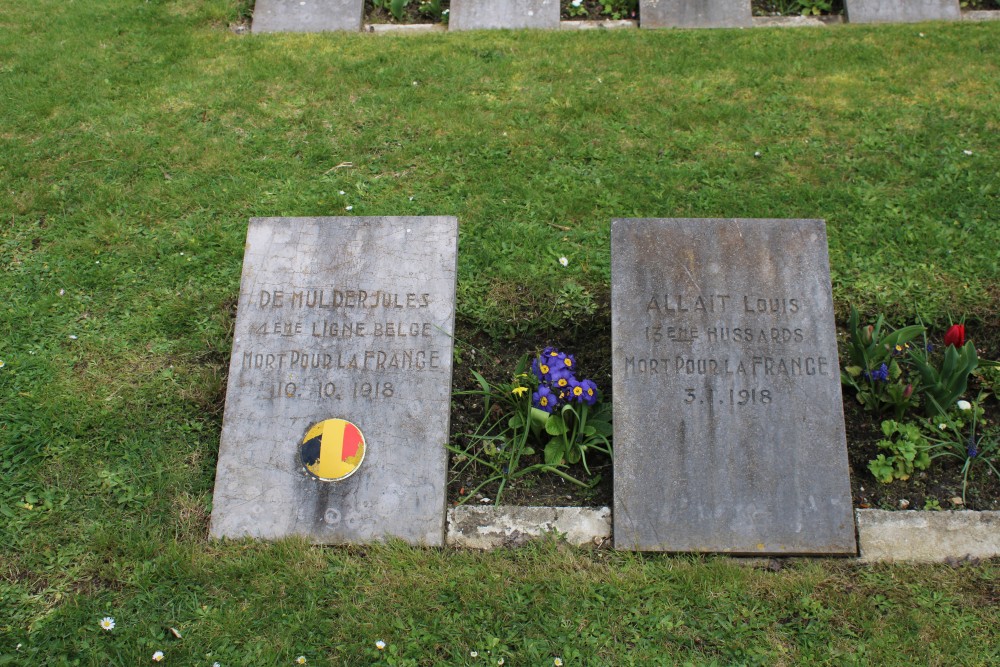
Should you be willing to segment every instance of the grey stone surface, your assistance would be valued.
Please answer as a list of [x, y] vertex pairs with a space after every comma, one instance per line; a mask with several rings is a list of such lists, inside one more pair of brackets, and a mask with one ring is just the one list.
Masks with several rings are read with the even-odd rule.
[[1000, 20], [1000, 11], [996, 10], [970, 10], [962, 12], [962, 20], [973, 21], [996, 21]]
[[361, 31], [364, 9], [364, 0], [256, 0], [252, 24], [252, 33], [286, 32]]
[[443, 24], [366, 24], [364, 28], [366, 32], [375, 33], [414, 34], [422, 34], [434, 32], [447, 32], [447, 27]]
[[678, 219], [622, 219], [612, 221], [612, 312], [615, 455], [614, 478], [615, 546], [629, 549], [757, 554], [852, 554], [856, 552], [825, 228], [821, 220]]
[[828, 25], [843, 23], [841, 15], [835, 15], [833, 16], [771, 16], [753, 17], [753, 27], [824, 27]]
[[752, 16], [750, 0], [640, 0], [639, 8], [640, 28], [703, 28], [752, 27]]
[[[457, 220], [451, 217], [354, 218], [252, 218], [248, 231], [226, 399], [211, 526], [212, 536], [274, 538], [300, 534], [322, 543], [362, 543], [395, 536], [414, 544], [442, 545], [445, 533], [445, 495], [455, 293]], [[355, 424], [365, 436], [366, 455], [354, 474], [340, 481], [323, 481], [307, 472], [298, 450], [312, 424], [337, 417]]]
[[449, 30], [504, 29], [534, 28], [539, 29], [560, 29], [560, 10], [558, 0], [452, 0], [450, 7]]
[[962, 17], [958, 0], [845, 0], [845, 10], [848, 22], [853, 23], [901, 23], [940, 20], [958, 20]]
[[953, 559], [973, 558], [978, 559], [1000, 557], [1000, 512], [949, 511], [945, 512], [923, 512], [868, 510], [857, 510], [857, 518], [861, 561], [866, 562], [904, 561], [917, 562], [940, 562]]
[[600, 546], [611, 539], [611, 508], [560, 507], [478, 506], [460, 506], [449, 509], [448, 516], [449, 521], [447, 541], [450, 546], [484, 549], [518, 546], [548, 533], [557, 533], [569, 543], [578, 546]]
[[560, 30], [602, 30], [625, 29], [634, 29], [638, 28], [638, 21], [626, 19], [616, 20], [609, 19], [605, 20], [576, 20], [560, 21]]

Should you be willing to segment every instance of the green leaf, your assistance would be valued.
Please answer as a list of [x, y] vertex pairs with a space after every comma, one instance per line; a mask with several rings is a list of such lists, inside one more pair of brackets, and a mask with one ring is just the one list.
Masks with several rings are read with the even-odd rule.
[[525, 447], [521, 452], [522, 456], [531, 456], [535, 454], [536, 453], [534, 448], [529, 447]]
[[557, 436], [565, 434], [568, 430], [568, 429], [561, 415], [551, 414], [546, 421], [545, 426], [546, 432], [550, 435]]
[[893, 479], [893, 466], [891, 461], [887, 460], [884, 455], [879, 454], [875, 460], [870, 461], [868, 467], [870, 471], [877, 480], [882, 483], [890, 483]]
[[566, 453], [566, 462], [572, 465], [578, 463], [581, 458], [581, 453], [578, 447], [571, 447]]
[[588, 420], [588, 426], [593, 428], [596, 433], [606, 437], [611, 437], [613, 434], [613, 427], [611, 423], [599, 420]]
[[485, 392], [489, 393], [491, 390], [490, 386], [487, 380], [480, 374], [473, 369], [471, 372], [484, 391]]
[[553, 465], [561, 464], [564, 454], [562, 443], [557, 439], [552, 439], [546, 446], [544, 452], [544, 459], [546, 464]]

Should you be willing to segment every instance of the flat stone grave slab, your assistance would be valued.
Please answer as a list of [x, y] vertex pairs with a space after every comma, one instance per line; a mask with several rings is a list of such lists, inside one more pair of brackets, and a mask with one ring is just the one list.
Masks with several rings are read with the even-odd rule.
[[752, 27], [752, 14], [750, 0], [639, 0], [640, 28], [705, 28]]
[[845, 0], [845, 10], [848, 22], [853, 23], [901, 23], [940, 20], [961, 20], [961, 12], [958, 0]]
[[364, 8], [364, 0], [256, 0], [252, 23], [252, 33], [281, 32], [361, 31]]
[[560, 9], [558, 0], [452, 0], [450, 7], [449, 30], [504, 29], [532, 28], [537, 29], [560, 29]]
[[395, 536], [413, 544], [437, 546], [444, 544], [446, 501], [445, 494], [451, 384], [456, 268], [457, 219], [450, 217], [338, 217], [329, 218], [254, 218], [249, 223], [230, 367], [211, 524], [212, 537], [278, 538], [300, 534], [320, 543], [364, 543]]
[[750, 554], [856, 554], [855, 538], [825, 228], [822, 220], [680, 219], [619, 219], [612, 222], [612, 314], [614, 439], [614, 539], [616, 548], [657, 551]]

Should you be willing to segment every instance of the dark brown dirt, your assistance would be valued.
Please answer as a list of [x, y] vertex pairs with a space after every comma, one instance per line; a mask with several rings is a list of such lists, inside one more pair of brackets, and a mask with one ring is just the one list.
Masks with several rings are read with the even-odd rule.
[[[591, 378], [602, 392], [609, 392], [611, 385], [611, 351], [610, 329], [605, 325], [598, 329], [589, 320], [567, 329], [547, 340], [523, 339], [499, 343], [476, 331], [467, 324], [459, 323], [455, 346], [461, 350], [454, 372], [454, 388], [455, 392], [478, 389], [478, 385], [470, 371], [475, 370], [491, 383], [509, 382], [517, 362], [525, 353], [536, 352], [550, 345], [575, 355], [580, 378]], [[565, 471], [576, 479], [596, 484], [592, 489], [585, 489], [554, 475], [527, 476], [506, 487], [501, 500], [504, 504], [523, 505], [588, 506], [610, 505], [612, 500], [611, 462], [605, 456], [597, 455], [587, 460], [592, 475], [588, 476], [582, 465], [572, 466]], [[482, 418], [482, 403], [474, 397], [457, 397], [452, 403], [451, 420], [452, 442], [464, 447], [468, 441], [463, 435], [474, 431]], [[461, 474], [457, 474], [454, 456], [448, 491], [450, 503], [454, 503], [480, 484], [489, 470], [472, 463]], [[479, 502], [486, 498], [495, 500], [498, 484], [489, 484], [468, 502]], [[526, 467], [541, 462], [540, 453], [521, 460]], [[609, 321], [609, 311], [605, 310], [604, 322]]]
[[[388, 9], [376, 8], [371, 0], [365, 0], [365, 16], [364, 23], [369, 24], [404, 24], [437, 23], [436, 19], [429, 15], [421, 12], [419, 0], [411, 0], [403, 10], [402, 20], [397, 20]], [[450, 8], [450, 0], [442, 0], [442, 10]]]

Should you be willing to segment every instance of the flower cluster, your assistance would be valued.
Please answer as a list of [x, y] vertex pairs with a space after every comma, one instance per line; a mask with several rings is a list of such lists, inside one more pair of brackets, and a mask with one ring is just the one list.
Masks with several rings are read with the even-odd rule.
[[578, 381], [575, 376], [576, 359], [573, 355], [564, 353], [553, 347], [548, 347], [533, 361], [532, 370], [539, 382], [538, 390], [532, 394], [533, 405], [540, 410], [550, 413], [563, 402], [575, 402], [592, 406], [598, 401], [597, 385], [589, 379]]
[[975, 458], [979, 453], [978, 445], [976, 437], [974, 434], [970, 434], [967, 441], [967, 457], [971, 459]]
[[878, 369], [868, 372], [867, 370], [864, 374], [867, 379], [873, 382], [878, 381], [888, 382], [889, 372], [887, 364], [882, 363]]

